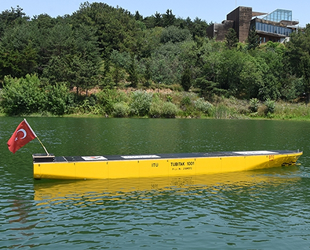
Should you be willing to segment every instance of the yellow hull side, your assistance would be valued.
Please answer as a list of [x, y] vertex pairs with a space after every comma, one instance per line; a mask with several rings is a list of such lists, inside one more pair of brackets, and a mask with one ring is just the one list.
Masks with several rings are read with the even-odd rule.
[[278, 167], [284, 165], [294, 165], [302, 152], [298, 152], [290, 154], [268, 155], [232, 156], [216, 157], [194, 158], [160, 159], [153, 159], [110, 161], [96, 161], [56, 162], [42, 162], [33, 164], [34, 174], [34, 178], [39, 179], [105, 179], [128, 178], [155, 177], [184, 176], [222, 173]]

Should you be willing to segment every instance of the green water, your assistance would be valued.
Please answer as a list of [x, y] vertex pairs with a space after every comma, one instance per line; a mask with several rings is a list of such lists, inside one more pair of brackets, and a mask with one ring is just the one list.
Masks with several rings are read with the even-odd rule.
[[22, 119], [0, 117], [0, 200], [0, 249], [135, 249], [139, 248], [150, 249], [309, 249], [310, 232], [309, 228], [310, 218], [310, 122], [276, 121], [149, 119], [58, 118], [27, 118], [28, 121], [50, 153], [57, 155], [85, 155], [146, 154], [217, 151], [264, 150], [299, 149], [304, 151], [298, 166], [207, 176], [193, 176], [178, 178], [169, 178], [122, 180], [64, 181], [33, 180], [31, 154], [44, 152], [38, 141], [34, 140], [18, 151], [15, 155], [8, 151], [6, 143]]

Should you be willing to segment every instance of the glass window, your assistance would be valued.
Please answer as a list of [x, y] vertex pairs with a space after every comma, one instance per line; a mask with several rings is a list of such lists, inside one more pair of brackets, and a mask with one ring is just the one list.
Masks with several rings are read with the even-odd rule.
[[281, 9], [277, 9], [264, 17], [265, 20], [273, 21], [275, 22], [279, 22], [283, 20], [290, 21], [292, 21], [292, 11], [288, 10]]

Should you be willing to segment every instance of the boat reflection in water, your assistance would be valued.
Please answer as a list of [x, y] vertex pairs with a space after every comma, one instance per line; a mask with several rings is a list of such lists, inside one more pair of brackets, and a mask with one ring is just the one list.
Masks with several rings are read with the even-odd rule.
[[152, 192], [158, 192], [171, 190], [185, 192], [197, 189], [197, 190], [208, 189], [212, 192], [225, 189], [248, 187], [257, 188], [285, 184], [298, 181], [302, 178], [291, 175], [299, 169], [297, 166], [290, 166], [290, 167], [270, 169], [266, 170], [245, 171], [208, 175], [202, 175], [171, 177], [143, 178], [133, 178], [97, 180], [35, 180], [34, 185], [34, 199], [41, 202], [37, 205], [47, 204], [51, 202], [64, 202], [70, 200], [88, 199], [88, 201], [104, 200], [113, 200], [118, 199], [123, 195], [129, 195], [134, 196], [134, 193], [147, 191]]

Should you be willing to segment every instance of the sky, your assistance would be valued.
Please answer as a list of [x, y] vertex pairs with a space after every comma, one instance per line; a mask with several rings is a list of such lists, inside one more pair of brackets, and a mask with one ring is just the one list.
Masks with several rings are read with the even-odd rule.
[[[185, 19], [189, 16], [193, 21], [196, 17], [207, 22], [220, 23], [226, 19], [226, 15], [237, 7], [240, 6], [252, 7], [253, 11], [269, 13], [277, 9], [281, 9], [292, 10], [293, 14], [293, 20], [299, 21], [299, 27], [305, 27], [310, 21], [309, 10], [307, 1], [303, 0], [283, 0], [279, 1], [263, 0], [219, 0], [215, 1], [207, 0], [157, 0], [153, 1], [145, 0], [104, 0], [106, 1], [101, 1], [113, 7], [120, 7], [131, 12], [133, 15], [137, 10], [144, 17], [153, 15], [157, 12], [163, 15], [169, 8], [176, 17], [179, 17]], [[41, 14], [47, 14], [52, 17], [63, 16], [67, 14], [70, 15], [79, 9], [81, 3], [87, 2], [82, 0], [54, 0], [50, 1], [36, 0], [1, 0], [0, 7], [0, 12], [19, 6], [21, 7], [26, 15], [30, 17]], [[100, 2], [88, 0], [89, 3]]]

